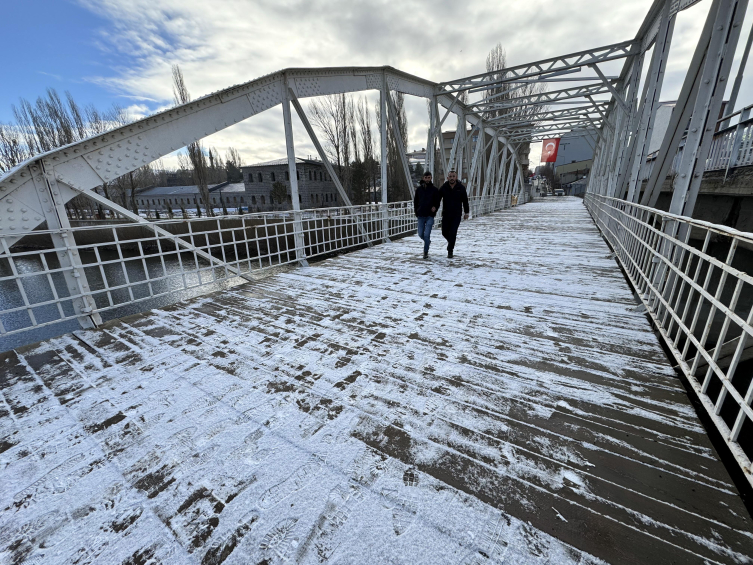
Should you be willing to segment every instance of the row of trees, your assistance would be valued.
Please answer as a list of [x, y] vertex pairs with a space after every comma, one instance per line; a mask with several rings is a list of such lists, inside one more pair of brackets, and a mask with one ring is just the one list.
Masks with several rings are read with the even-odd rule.
[[[53, 88], [48, 88], [44, 96], [38, 97], [34, 103], [22, 98], [18, 106], [12, 106], [14, 121], [0, 124], [0, 173], [8, 171], [34, 156], [129, 123], [130, 119], [123, 109], [115, 105], [105, 111], [98, 110], [94, 105], [80, 106], [68, 91], [62, 96]], [[141, 189], [156, 186], [183, 185], [197, 185], [201, 187], [204, 202], [208, 202], [208, 186], [226, 181], [242, 182], [240, 153], [231, 146], [223, 157], [215, 148], [204, 149], [200, 143], [193, 143], [187, 149], [186, 154], [178, 154], [178, 168], [167, 168], [161, 159], [99, 186], [95, 190], [110, 200], [138, 214], [136, 196]], [[77, 197], [68, 203], [69, 215], [74, 218], [95, 217], [105, 218], [106, 214], [102, 207], [83, 197]], [[191, 100], [180, 70], [176, 65], [173, 70], [175, 103], [183, 103]], [[206, 205], [206, 214], [213, 214], [211, 207]]]
[[[378, 128], [381, 119], [379, 105], [376, 104], [372, 115], [367, 97], [342, 94], [319, 97], [310, 102], [309, 107], [312, 122], [322, 135], [327, 158], [332, 163], [341, 182], [355, 204], [367, 202], [377, 187], [381, 174], [379, 145], [380, 135]], [[391, 93], [402, 144], [388, 126], [387, 145], [387, 170], [388, 198], [393, 201], [408, 198], [409, 189], [401, 168], [401, 154], [407, 150], [408, 128], [403, 93]]]

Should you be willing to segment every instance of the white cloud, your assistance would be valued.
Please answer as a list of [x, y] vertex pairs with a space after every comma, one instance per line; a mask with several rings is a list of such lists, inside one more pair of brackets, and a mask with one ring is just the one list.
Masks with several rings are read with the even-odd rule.
[[[355, 2], [344, 0], [253, 0], [78, 0], [81, 4], [112, 23], [100, 32], [98, 46], [104, 51], [117, 53], [129, 63], [88, 80], [112, 90], [113, 95], [131, 97], [138, 103], [129, 107], [135, 117], [172, 103], [171, 64], [179, 63], [194, 98], [287, 67], [389, 65], [425, 78], [440, 81], [484, 71], [485, 54], [499, 41], [506, 49], [509, 64], [517, 64], [633, 38], [652, 0], [611, 3], [608, 10], [602, 0], [574, 0], [566, 2], [469, 0], [462, 3], [445, 0], [434, 2], [416, 0]], [[285, 150], [279, 107], [207, 138], [206, 144], [224, 151], [229, 145], [239, 149], [246, 162], [281, 157]], [[710, 2], [702, 2], [679, 16], [664, 92], [676, 96]], [[426, 146], [426, 108], [423, 100], [408, 99], [409, 147], [420, 148]], [[299, 154], [315, 153], [299, 124], [296, 139]], [[605, 73], [618, 73], [621, 62], [605, 68]], [[739, 100], [749, 100], [753, 93], [748, 87]]]

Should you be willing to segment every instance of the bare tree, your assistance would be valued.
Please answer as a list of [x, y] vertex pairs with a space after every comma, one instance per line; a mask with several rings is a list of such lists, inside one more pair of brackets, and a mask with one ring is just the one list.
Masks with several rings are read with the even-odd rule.
[[0, 172], [7, 172], [30, 157], [32, 156], [24, 142], [19, 127], [14, 125], [0, 123]]
[[377, 165], [375, 158], [375, 151], [371, 118], [366, 97], [361, 97], [356, 107], [356, 116], [358, 127], [358, 139], [356, 157], [362, 156], [361, 166], [354, 171], [354, 202], [360, 204], [366, 202], [366, 195], [371, 192], [376, 185]]
[[344, 154], [350, 151], [345, 147], [350, 144], [350, 136], [347, 130], [347, 99], [345, 94], [336, 94], [320, 97], [313, 100], [309, 105], [312, 123], [320, 130], [324, 137], [324, 147], [328, 159], [335, 164], [339, 176], [342, 177], [343, 169], [347, 164], [344, 158]]
[[127, 122], [127, 118], [120, 108], [114, 106], [109, 112], [101, 113], [91, 106], [83, 109], [78, 105], [69, 92], [65, 92], [64, 100], [54, 88], [48, 88], [44, 97], [38, 97], [34, 104], [22, 98], [18, 106], [12, 106], [16, 124], [0, 125], [0, 170], [8, 170], [23, 161], [36, 155], [83, 139]]
[[[512, 106], [510, 103], [517, 98], [543, 93], [546, 89], [545, 84], [532, 82], [506, 82], [484, 92], [485, 101], [495, 105], [484, 113], [484, 119], [488, 121], [497, 118], [503, 118], [507, 121], [518, 123], [509, 127], [518, 129], [534, 127], [539, 120], [538, 116], [547, 110], [546, 105], [530, 105]], [[486, 73], [492, 73], [489, 80], [500, 81], [507, 79], [507, 72], [503, 69], [507, 67], [506, 53], [500, 42], [488, 54], [486, 60]], [[520, 143], [517, 152], [519, 157], [527, 159], [530, 149], [530, 143]]]
[[[207, 160], [203, 149], [200, 142], [196, 141], [187, 146], [187, 152], [193, 171], [194, 180], [198, 186], [199, 192], [203, 201], [207, 216], [215, 216], [209, 200]], [[191, 98], [183, 77], [182, 71], [178, 65], [173, 65], [172, 70], [173, 88], [174, 99], [177, 106], [183, 104], [190, 102]]]
[[[388, 199], [392, 201], [399, 201], [409, 198], [409, 189], [402, 168], [402, 154], [407, 150], [408, 136], [407, 119], [404, 104], [404, 94], [400, 92], [390, 93], [396, 113], [397, 123], [402, 142], [402, 146], [398, 143], [398, 139], [394, 132], [390, 121], [388, 121], [387, 133], [388, 193]], [[381, 121], [379, 104], [375, 109], [378, 121]]]
[[279, 181], [277, 181], [272, 185], [272, 189], [270, 193], [270, 199], [272, 203], [280, 206], [284, 209], [286, 203], [288, 198], [288, 190], [285, 184]]
[[242, 167], [242, 159], [240, 154], [238, 150], [233, 147], [229, 147], [226, 153], [225, 158], [226, 162], [230, 162], [238, 168]]
[[229, 147], [225, 155], [225, 168], [227, 180], [231, 182], [243, 182], [243, 177], [241, 169], [242, 165], [242, 159], [238, 150], [232, 147]]

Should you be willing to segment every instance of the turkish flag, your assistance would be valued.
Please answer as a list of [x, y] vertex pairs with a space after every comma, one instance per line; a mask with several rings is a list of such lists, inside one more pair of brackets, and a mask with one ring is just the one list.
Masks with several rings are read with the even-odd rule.
[[542, 152], [540, 162], [544, 162], [548, 163], [556, 161], [560, 138], [554, 139], [544, 139], [542, 143]]

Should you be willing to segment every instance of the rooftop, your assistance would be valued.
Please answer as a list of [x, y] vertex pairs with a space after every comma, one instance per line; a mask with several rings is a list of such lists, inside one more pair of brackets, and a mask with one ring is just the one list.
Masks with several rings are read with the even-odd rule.
[[[185, 195], [191, 195], [199, 192], [199, 187], [196, 185], [187, 185], [183, 186], [177, 186], [155, 187], [148, 188], [138, 192], [138, 196], [149, 196], [154, 195], [167, 196], [172, 195], [176, 196]], [[209, 188], [210, 193], [219, 187], [222, 187], [222, 191], [229, 190], [224, 187], [229, 186], [235, 186], [225, 183], [221, 183], [217, 184], [213, 184]], [[241, 182], [239, 186], [243, 187], [244, 186]]]
[[[276, 166], [288, 166], [288, 159], [286, 158], [279, 159], [263, 162], [256, 163], [248, 165], [241, 167], [242, 170], [248, 169], [253, 167]], [[296, 157], [296, 163], [300, 163], [316, 165], [323, 165], [322, 161], [314, 159], [305, 159]]]
[[245, 193], [245, 186], [242, 182], [240, 183], [223, 183], [210, 188], [210, 192], [217, 193], [221, 192], [224, 193]]

